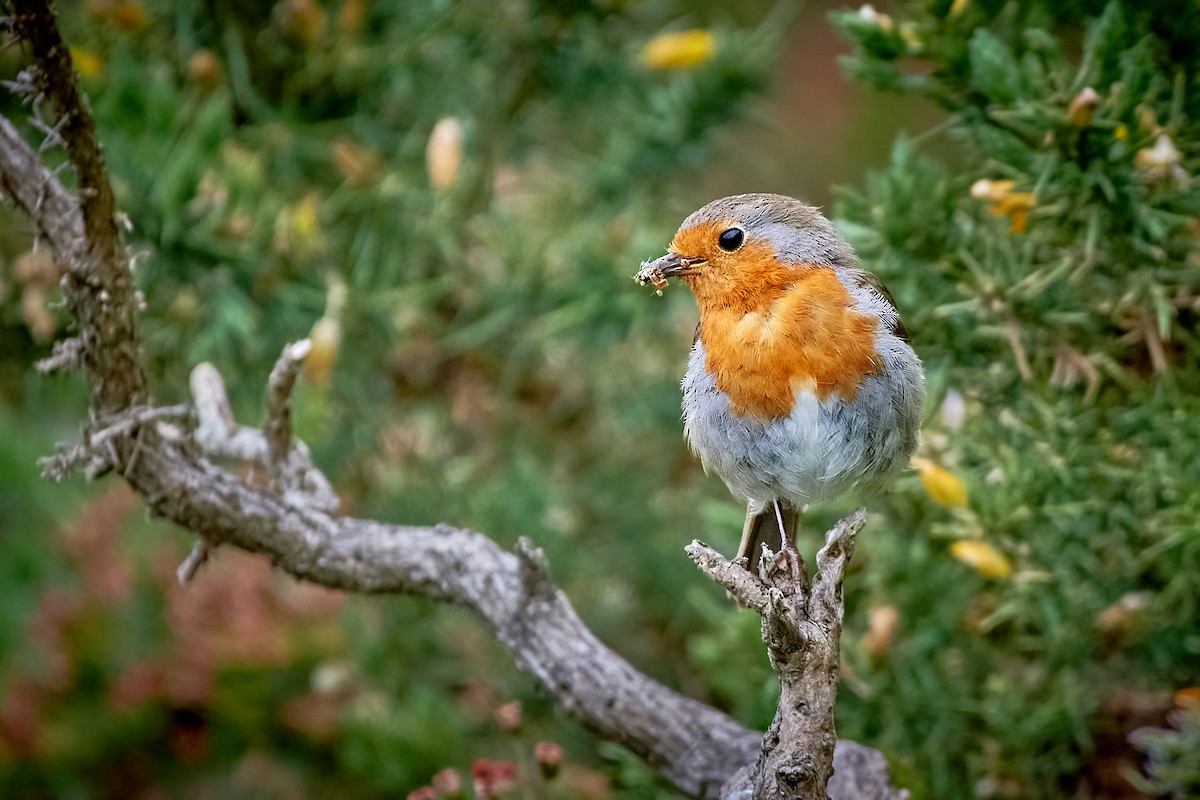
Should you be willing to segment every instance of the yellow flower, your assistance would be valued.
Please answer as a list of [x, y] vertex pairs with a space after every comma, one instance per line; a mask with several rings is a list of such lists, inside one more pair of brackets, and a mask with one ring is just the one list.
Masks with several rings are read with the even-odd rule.
[[323, 247], [323, 234], [319, 224], [319, 217], [321, 197], [316, 190], [309, 192], [296, 204], [283, 208], [277, 216], [275, 229], [274, 248], [278, 254], [292, 254], [300, 258], [306, 258], [311, 256]]
[[925, 488], [933, 500], [939, 504], [948, 507], [967, 507], [968, 497], [967, 488], [960, 479], [947, 470], [928, 459], [915, 456], [912, 460], [912, 465], [917, 469], [921, 480]]
[[318, 221], [317, 217], [319, 208], [320, 196], [317, 191], [309, 191], [295, 207], [293, 219], [294, 225], [294, 231], [298, 239], [306, 242], [312, 240], [319, 234]]
[[98, 56], [87, 50], [74, 46], [69, 46], [70, 55], [76, 70], [81, 77], [90, 78], [99, 77], [103, 72], [103, 62]]
[[641, 60], [643, 64], [653, 69], [680, 69], [689, 68], [702, 64], [710, 59], [715, 49], [715, 38], [712, 32], [706, 29], [693, 29], [685, 31], [664, 33], [651, 39], [642, 49]]
[[1034, 193], [1013, 191], [1016, 182], [1009, 180], [998, 180], [982, 179], [975, 182], [970, 189], [971, 197], [988, 200], [990, 204], [990, 213], [994, 216], [1010, 216], [1010, 233], [1017, 234], [1026, 229], [1029, 210], [1038, 205]]
[[965, 539], [954, 542], [950, 548], [950, 552], [955, 558], [972, 567], [987, 577], [1001, 579], [1009, 577], [1012, 573], [1012, 565], [1006, 557], [988, 544], [979, 540]]

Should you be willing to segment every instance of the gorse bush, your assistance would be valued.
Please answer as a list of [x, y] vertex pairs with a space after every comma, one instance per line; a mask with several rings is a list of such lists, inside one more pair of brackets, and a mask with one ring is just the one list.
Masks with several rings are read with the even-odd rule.
[[[837, 213], [865, 259], [885, 278], [904, 310], [929, 372], [930, 407], [943, 409], [925, 428], [925, 453], [963, 479], [971, 489], [968, 508], [931, 517], [925, 507], [899, 508], [890, 528], [908, 533], [870, 544], [874, 556], [857, 588], [867, 602], [898, 607], [901, 630], [884, 661], [851, 655], [862, 685], [846, 694], [840, 730], [876, 742], [880, 736], [932, 796], [1049, 797], [1114, 792], [1113, 777], [1141, 761], [1121, 740], [1134, 726], [1163, 718], [1173, 691], [1200, 681], [1200, 403], [1200, 198], [1195, 175], [1200, 166], [1200, 9], [1184, 3], [993, 3], [975, 1], [908, 6], [894, 16], [844, 11], [832, 19], [856, 46], [844, 65], [867, 85], [934, 100], [949, 114], [940, 128], [897, 142], [889, 168], [842, 192]], [[999, 580], [947, 574], [941, 539], [988, 543], [1012, 566]]]

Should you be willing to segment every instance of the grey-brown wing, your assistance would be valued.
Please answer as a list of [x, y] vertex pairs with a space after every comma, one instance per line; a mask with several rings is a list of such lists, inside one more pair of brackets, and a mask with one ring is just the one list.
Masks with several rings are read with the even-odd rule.
[[909, 334], [900, 316], [898, 307], [892, 295], [879, 278], [870, 272], [862, 271], [856, 276], [859, 285], [876, 293], [886, 299], [897, 312], [894, 318], [892, 333], [905, 342], [910, 342]]

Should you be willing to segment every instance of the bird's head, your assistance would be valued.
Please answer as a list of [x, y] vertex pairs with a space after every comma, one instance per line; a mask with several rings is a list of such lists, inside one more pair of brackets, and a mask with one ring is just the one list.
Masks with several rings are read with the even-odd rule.
[[817, 209], [792, 198], [773, 194], [743, 194], [715, 200], [687, 217], [676, 233], [665, 256], [643, 266], [638, 278], [642, 281], [678, 277], [689, 286], [702, 306], [708, 303], [753, 305], [759, 297], [785, 288], [795, 277], [795, 270], [814, 267], [853, 268], [859, 264], [852, 250]]

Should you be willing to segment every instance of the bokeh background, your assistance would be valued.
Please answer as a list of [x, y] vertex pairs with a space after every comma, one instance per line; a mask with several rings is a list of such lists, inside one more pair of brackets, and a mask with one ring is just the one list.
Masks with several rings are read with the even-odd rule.
[[[873, 512], [849, 576], [838, 733], [881, 749], [915, 799], [1200, 797], [1200, 195], [1200, 11], [1184, 0], [939, 0], [846, 8], [827, 3], [294, 0], [90, 0], [59, 3], [59, 13], [103, 140], [146, 301], [143, 332], [158, 400], [184, 402], [190, 367], [209, 360], [223, 372], [241, 422], [262, 420], [264, 379], [284, 343], [310, 335], [316, 346], [297, 396], [296, 424], [351, 513], [390, 521], [466, 525], [509, 545], [524, 534], [547, 551], [554, 576], [598, 635], [642, 670], [757, 727], [769, 723], [777, 694], [753, 613], [740, 611], [691, 567], [681, 548], [694, 537], [733, 551], [743, 508], [690, 458], [681, 437], [678, 384], [696, 320], [690, 295], [675, 285], [660, 298], [628, 280], [640, 261], [660, 254], [683, 216], [722, 193], [778, 190], [823, 206], [895, 294], [929, 374], [924, 440], [914, 467], [884, 496], [851, 496], [806, 515], [808, 553], [838, 515], [864, 502]], [[71, 329], [57, 292], [58, 269], [17, 214], [0, 210], [0, 796], [25, 798], [668, 797], [671, 790], [634, 758], [565, 721], [471, 616], [415, 598], [353, 597], [298, 584], [251, 557], [224, 550], [185, 589], [173, 577], [193, 537], [148, 518], [120, 481], [44, 483], [35, 460], [78, 435], [87, 399], [80, 376], [39, 378], [32, 365]], [[25, 54], [0, 49], [0, 74], [15, 75]], [[24, 120], [29, 109], [3, 94], [0, 111]]]

